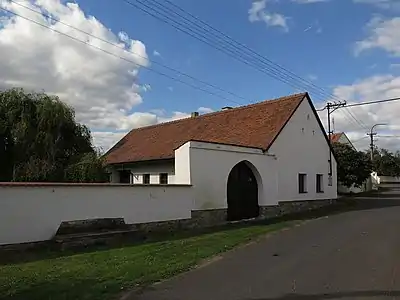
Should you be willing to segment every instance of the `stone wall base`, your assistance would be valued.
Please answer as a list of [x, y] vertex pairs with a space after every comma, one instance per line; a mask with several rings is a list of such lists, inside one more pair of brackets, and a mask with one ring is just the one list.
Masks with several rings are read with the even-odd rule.
[[192, 210], [190, 219], [173, 220], [167, 221], [155, 222], [135, 224], [130, 225], [131, 229], [135, 229], [139, 231], [148, 232], [170, 232], [179, 230], [201, 228], [222, 225], [227, 223], [227, 209], [216, 209], [212, 210]]
[[[268, 206], [260, 206], [259, 211], [259, 217], [255, 219], [260, 220], [271, 219], [294, 214], [301, 213], [317, 209], [335, 204], [338, 201], [335, 199], [325, 199], [323, 200], [287, 201], [281, 201], [278, 205]], [[207, 227], [225, 224], [229, 223], [227, 220], [227, 209], [217, 209], [215, 210], [200, 210], [192, 211], [191, 227]]]

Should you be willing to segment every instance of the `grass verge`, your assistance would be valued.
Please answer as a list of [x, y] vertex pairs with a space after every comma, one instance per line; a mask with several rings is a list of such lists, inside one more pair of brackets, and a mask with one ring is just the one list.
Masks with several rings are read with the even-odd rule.
[[203, 260], [248, 242], [268, 233], [299, 223], [299, 221], [287, 221], [279, 223], [266, 225], [255, 225], [223, 230], [217, 232], [182, 238], [175, 236], [173, 240], [127, 246], [120, 248], [60, 257], [41, 257], [38, 261], [12, 264], [0, 266], [0, 299], [19, 299], [42, 300], [46, 299], [59, 300], [73, 299], [78, 300], [108, 300], [117, 298], [123, 291], [164, 279], [190, 269]]

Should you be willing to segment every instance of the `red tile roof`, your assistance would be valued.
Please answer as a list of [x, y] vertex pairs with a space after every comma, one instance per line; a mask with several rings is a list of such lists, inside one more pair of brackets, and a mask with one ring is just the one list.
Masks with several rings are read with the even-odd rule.
[[131, 131], [106, 153], [106, 163], [111, 164], [132, 162], [173, 158], [175, 149], [189, 141], [200, 141], [241, 146], [256, 148], [267, 150], [281, 130], [308, 93], [301, 93], [272, 100], [198, 116], [136, 129]]
[[339, 132], [341, 133], [335, 133], [331, 134], [330, 139], [332, 143], [336, 143], [339, 142], [340, 139], [343, 133], [344, 132]]

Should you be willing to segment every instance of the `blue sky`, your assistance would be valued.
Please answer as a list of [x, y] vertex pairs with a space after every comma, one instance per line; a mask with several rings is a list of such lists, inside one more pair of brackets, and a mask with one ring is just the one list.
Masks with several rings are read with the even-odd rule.
[[[199, 110], [204, 113], [229, 105], [234, 106], [291, 94], [298, 90], [238, 61], [119, 0], [78, 0], [74, 1], [48, 0], [19, 0], [17, 4], [9, 0], [0, 0], [0, 6], [12, 13], [0, 13], [0, 48], [3, 58], [0, 63], [0, 87], [7, 88], [16, 86], [54, 94], [75, 108], [77, 120], [88, 125], [92, 131], [95, 143], [104, 148], [108, 148], [132, 128], [154, 124], [187, 116], [192, 111]], [[175, 4], [271, 60], [336, 96], [351, 102], [366, 101], [400, 96], [400, 0], [222, 0], [216, 1], [170, 0]], [[346, 131], [352, 140], [361, 140], [361, 147], [366, 146], [365, 131], [377, 121], [388, 123], [386, 133], [395, 135], [400, 128], [400, 102], [385, 105], [353, 108], [339, 111], [334, 116], [337, 131]], [[212, 84], [244, 98], [240, 98], [205, 87], [208, 90], [222, 94], [226, 99], [215, 97], [154, 73], [150, 69], [176, 77], [176, 73], [166, 70], [160, 64], [170, 67]], [[322, 107], [328, 99], [303, 85], [299, 89], [310, 92], [316, 107]], [[93, 46], [138, 63], [134, 65], [101, 52]], [[107, 44], [64, 25], [69, 25], [106, 40]], [[86, 42], [91, 46], [85, 45], [50, 30], [55, 30]], [[385, 146], [398, 147], [397, 141], [381, 139]], [[40, 13], [47, 13], [58, 21], [51, 21]], [[153, 0], [128, 0], [134, 3], [139, 1], [151, 4]], [[51, 28], [37, 26], [32, 20]], [[322, 121], [326, 123], [326, 114], [321, 114]], [[200, 83], [188, 80], [195, 85]]]

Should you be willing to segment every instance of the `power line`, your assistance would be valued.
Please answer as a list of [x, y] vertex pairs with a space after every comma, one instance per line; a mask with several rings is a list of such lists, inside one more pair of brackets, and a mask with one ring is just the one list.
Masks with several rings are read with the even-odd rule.
[[361, 141], [367, 138], [368, 138], [368, 136], [364, 136], [364, 137], [358, 139], [354, 141], [350, 141], [353, 143], [356, 143]]
[[[203, 21], [199, 18], [168, 0], [164, 1], [150, 0], [154, 7], [147, 4], [150, 1], [143, 1], [137, 0], [133, 2], [128, 0], [121, 0], [126, 3], [155, 18], [196, 39], [222, 52], [227, 55], [268, 75], [297, 89], [302, 90], [302, 89], [309, 90], [319, 96], [333, 98], [339, 101], [346, 101], [342, 99], [309, 81], [299, 76], [278, 64], [259, 54], [250, 48], [226, 34]], [[366, 127], [361, 120], [357, 119], [351, 111], [345, 110], [345, 117], [351, 122], [355, 121], [355, 124], [361, 126], [364, 130]], [[174, 9], [163, 4], [168, 2]], [[179, 18], [170, 18], [171, 13]], [[189, 16], [181, 15], [177, 10]], [[222, 45], [220, 48], [219, 44], [222, 40]], [[249, 60], [248, 56], [255, 61]], [[260, 65], [265, 67], [260, 69]], [[213, 39], [210, 39], [210, 33]], [[234, 54], [232, 57], [232, 48]]]
[[400, 97], [395, 98], [385, 99], [373, 101], [368, 102], [364, 102], [351, 104], [347, 104], [343, 107], [349, 108], [350, 107], [354, 107], [368, 105], [374, 104], [381, 103], [391, 102], [400, 100]]
[[400, 97], [396, 97], [398, 98], [394, 98], [379, 100], [367, 102], [365, 102], [350, 104], [348, 104], [344, 107], [351, 107], [367, 105], [381, 103], [389, 102], [398, 101], [400, 100]]
[[[225, 48], [217, 46], [212, 41], [208, 41], [206, 36], [200, 33], [200, 38], [195, 35], [195, 34], [191, 32], [191, 29], [187, 30], [186, 28], [182, 28], [178, 25], [182, 25], [173, 19], [167, 16], [163, 15], [167, 20], [163, 19], [156, 14], [152, 13], [152, 12], [145, 9], [132, 2], [125, 0], [121, 0], [132, 6], [153, 17], [159, 20], [192, 37], [229, 56], [239, 61], [264, 73], [266, 72], [258, 67], [260, 66], [255, 66], [244, 59], [241, 54], [233, 54], [225, 50]], [[279, 78], [276, 74], [273, 73], [268, 75], [282, 82], [289, 84], [297, 90], [302, 90], [297, 85], [292, 84], [284, 79]], [[147, 7], [151, 9], [149, 5], [143, 4]]]
[[[133, 2], [128, 0], [121, 0], [126, 3], [155, 18], [194, 38], [229, 56], [266, 74], [297, 89], [304, 90], [304, 84], [299, 82], [293, 83], [293, 78], [286, 74], [282, 75], [277, 68], [271, 68], [271, 66], [265, 66], [266, 63], [257, 59], [256, 62], [248, 60], [248, 57], [244, 57], [244, 51], [237, 48], [237, 42], [227, 41], [223, 38], [217, 36], [217, 40], [210, 40], [209, 35], [206, 35], [211, 31], [200, 28], [206, 31], [206, 34], [200, 30], [196, 27], [193, 27], [191, 23], [184, 23], [178, 21], [178, 18], [171, 18], [170, 16], [172, 11], [176, 15], [182, 17], [180, 14], [170, 8], [166, 8], [162, 3], [156, 2], [157, 9], [144, 2], [139, 0]], [[321, 91], [318, 92], [314, 89], [311, 91], [321, 96]], [[222, 46], [220, 45], [221, 41], [226, 43]], [[232, 53], [232, 44], [234, 53]], [[306, 89], [311, 89], [311, 87], [307, 87]], [[184, 19], [188, 20], [188, 18], [183, 17]], [[254, 55], [250, 58], [254, 59]], [[264, 68], [260, 66], [264, 64]], [[225, 50], [229, 48], [229, 51]]]
[[164, 0], [164, 2], [169, 3], [169, 4], [177, 9], [182, 12], [185, 13], [202, 24], [214, 31], [218, 33], [224, 37], [247, 50], [252, 54], [253, 54], [263, 60], [264, 60], [280, 69], [281, 69], [290, 74], [298, 78], [308, 84], [324, 91], [324, 89], [316, 85], [311, 81], [305, 79], [299, 76], [281, 65], [271, 60], [255, 51], [251, 48], [240, 42], [240, 41], [236, 40], [230, 36], [205, 22], [198, 17], [191, 13], [183, 9], [169, 0]]
[[[400, 97], [396, 97], [398, 98], [393, 98], [378, 100], [371, 101], [367, 102], [363, 102], [350, 104], [345, 104], [344, 107], [353, 107], [367, 105], [381, 103], [389, 102], [398, 101], [400, 100]], [[316, 110], [318, 111], [322, 111], [327, 109], [327, 107], [326, 106], [319, 109]]]
[[[194, 24], [196, 20], [197, 22], [206, 27], [199, 26], [208, 33], [209, 33], [218, 38], [218, 35], [222, 36], [222, 40], [226, 41], [230, 45], [237, 49], [239, 48], [238, 45], [243, 49], [244, 49], [252, 54], [251, 56], [254, 57], [254, 55], [260, 59], [266, 64], [270, 66], [275, 70], [283, 70], [290, 78], [298, 80], [304, 82], [309, 85], [313, 87], [318, 89], [324, 93], [325, 90], [317, 86], [313, 83], [297, 75], [289, 70], [267, 58], [261, 55], [252, 49], [240, 42], [234, 39], [228, 35], [207, 23], [202, 20], [198, 17], [185, 10], [172, 2], [168, 0], [163, 1], [153, 0], [149, 0], [156, 4], [160, 7], [166, 9], [171, 12], [189, 22]], [[171, 6], [175, 8], [184, 14], [188, 15], [190, 18], [178, 13], [174, 10], [164, 4], [167, 3]], [[208, 28], [209, 30], [205, 29]]]
[[[73, 29], [112, 46], [127, 53], [132, 54], [141, 58], [149, 60], [153, 64], [159, 65], [171, 71], [172, 71], [208, 86], [231, 95], [237, 98], [248, 101], [243, 97], [238, 95], [215, 85], [202, 80], [173, 68], [158, 62], [150, 60], [146, 57], [136, 53], [134, 53], [123, 48], [116, 44], [78, 28], [62, 21], [58, 19], [57, 22], [63, 25]], [[40, 11], [38, 11], [27, 6], [21, 4], [13, 0], [7, 0], [13, 3], [31, 11], [44, 17], [53, 19], [53, 16]], [[234, 102], [238, 104], [243, 105], [243, 103]], [[58, 32], [55, 29], [54, 31]]]
[[385, 138], [400, 138], [400, 135], [377, 135], [378, 138], [382, 138], [380, 137]]
[[[345, 110], [347, 109], [341, 111], [345, 114], [342, 114], [346, 117], [346, 118], [352, 122], [354, 120], [355, 123], [354, 124], [358, 125], [363, 129], [367, 129], [367, 126], [361, 121], [363, 120], [358, 120], [353, 113], [349, 110]], [[346, 116], [345, 112], [346, 113], [348, 114]], [[346, 108], [345, 105], [344, 108]], [[349, 118], [350, 115], [350, 120]]]

